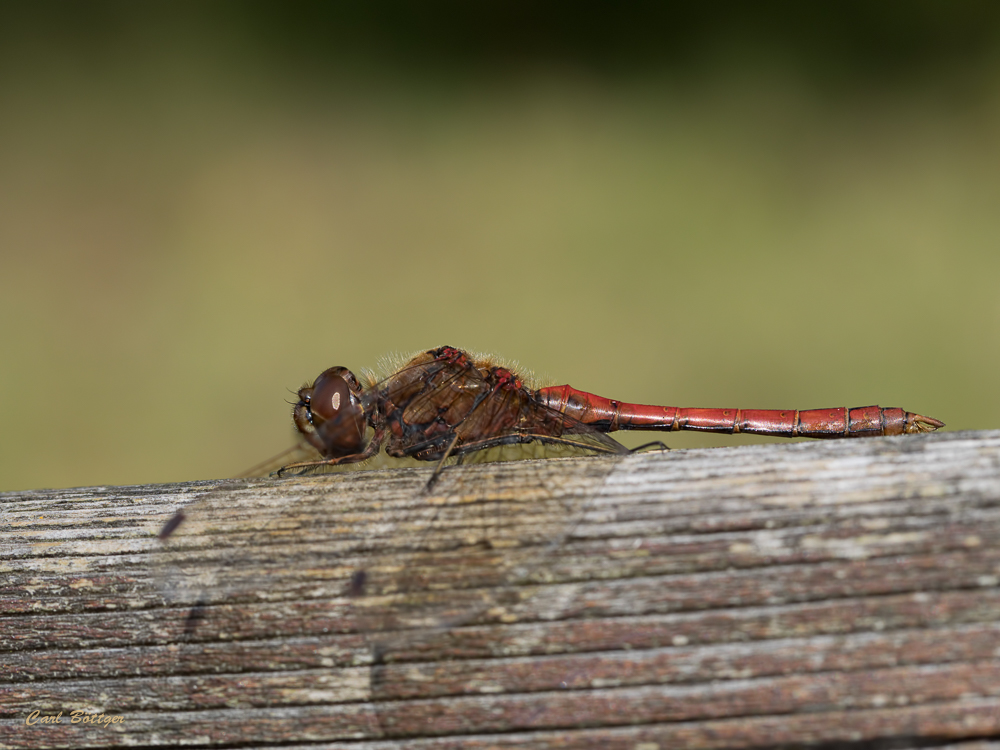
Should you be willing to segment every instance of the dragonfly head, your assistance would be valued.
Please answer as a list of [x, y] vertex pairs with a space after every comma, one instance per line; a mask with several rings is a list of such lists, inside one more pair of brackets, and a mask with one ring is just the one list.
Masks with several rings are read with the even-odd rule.
[[298, 391], [299, 402], [294, 407], [293, 418], [298, 429], [326, 458], [337, 458], [361, 452], [365, 446], [366, 417], [361, 398], [362, 390], [354, 374], [345, 367], [332, 367], [323, 372], [311, 386], [304, 387]]

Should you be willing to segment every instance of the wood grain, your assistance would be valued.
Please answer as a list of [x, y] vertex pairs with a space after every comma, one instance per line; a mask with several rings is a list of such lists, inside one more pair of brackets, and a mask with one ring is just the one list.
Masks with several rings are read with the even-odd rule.
[[[427, 469], [343, 473], [317, 477], [35, 491], [0, 494], [0, 748], [325, 746], [339, 742], [361, 747], [763, 748], [1000, 747], [1000, 431], [638, 454], [619, 459], [559, 459], [449, 468], [429, 492]], [[186, 520], [165, 543], [156, 534], [181, 506]], [[117, 724], [70, 723], [73, 711], [121, 718]], [[33, 711], [62, 721], [27, 725]]]

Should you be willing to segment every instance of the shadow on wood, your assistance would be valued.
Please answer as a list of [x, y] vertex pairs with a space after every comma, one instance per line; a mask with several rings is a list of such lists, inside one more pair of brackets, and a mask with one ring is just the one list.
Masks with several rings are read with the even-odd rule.
[[[429, 495], [421, 492], [429, 470], [355, 472], [320, 477], [25, 492], [2, 494], [0, 747], [43, 748], [284, 745], [347, 742], [359, 747], [418, 746], [432, 748], [542, 746], [582, 748], [941, 747], [964, 740], [1000, 736], [1000, 439], [1000, 431], [643, 454], [619, 459], [564, 459], [449, 468]], [[161, 544], [156, 533], [181, 506], [189, 506], [179, 532]], [[91, 720], [73, 724], [73, 710]]]

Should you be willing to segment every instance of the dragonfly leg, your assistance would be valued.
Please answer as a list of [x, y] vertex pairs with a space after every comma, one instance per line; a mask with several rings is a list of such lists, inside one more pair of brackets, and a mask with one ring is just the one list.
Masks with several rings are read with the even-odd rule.
[[630, 453], [638, 453], [650, 449], [656, 448], [663, 451], [667, 451], [672, 450], [666, 444], [661, 441], [653, 441], [641, 445], [630, 450]]
[[444, 451], [425, 487], [424, 492], [429, 493], [437, 481], [444, 467], [445, 462], [455, 449], [458, 441], [458, 435], [456, 432], [446, 449]]
[[630, 452], [611, 438], [601, 435], [604, 444], [534, 433], [518, 433], [464, 444], [461, 449], [464, 454], [510, 444], [538, 442], [555, 445], [566, 445], [599, 454], [622, 454]]
[[317, 461], [310, 461], [293, 463], [282, 467], [271, 475], [280, 478], [284, 477], [286, 472], [293, 470], [362, 462], [371, 458], [377, 454], [381, 447], [384, 432], [379, 429], [362, 452], [345, 456]]

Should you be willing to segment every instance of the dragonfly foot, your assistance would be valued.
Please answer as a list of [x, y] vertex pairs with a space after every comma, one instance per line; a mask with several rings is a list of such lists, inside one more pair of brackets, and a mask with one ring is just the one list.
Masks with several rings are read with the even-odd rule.
[[637, 453], [649, 450], [653, 450], [655, 449], [663, 451], [668, 451], [672, 449], [661, 441], [654, 441], [652, 442], [646, 443], [630, 450], [629, 453]]

